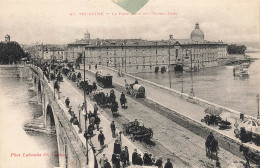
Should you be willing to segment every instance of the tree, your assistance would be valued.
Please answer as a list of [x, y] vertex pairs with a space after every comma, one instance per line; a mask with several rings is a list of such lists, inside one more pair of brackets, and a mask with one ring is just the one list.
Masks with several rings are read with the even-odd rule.
[[80, 69], [80, 64], [82, 61], [82, 54], [80, 52], [79, 55], [77, 59], [76, 58], [75, 66], [79, 68], [77, 69]]
[[7, 42], [9, 43], [0, 42], [0, 64], [7, 64], [20, 63], [21, 59], [27, 56], [21, 47], [17, 42]]
[[246, 46], [243, 45], [239, 46], [238, 46], [234, 44], [230, 44], [232, 45], [228, 45], [227, 50], [228, 54], [245, 54], [246, 48], [247, 50]]

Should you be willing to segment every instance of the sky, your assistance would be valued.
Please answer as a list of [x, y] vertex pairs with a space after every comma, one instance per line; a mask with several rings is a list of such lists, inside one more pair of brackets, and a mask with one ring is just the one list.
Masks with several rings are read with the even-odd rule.
[[[140, 38], [150, 40], [167, 40], [171, 33], [175, 39], [183, 39], [190, 38], [190, 33], [195, 27], [195, 23], [198, 22], [202, 31], [204, 32], [206, 40], [215, 41], [221, 40], [225, 42], [260, 42], [260, 0], [151, 0], [138, 11], [136, 15], [132, 15], [111, 0], [1, 0], [0, 7], [0, 41], [3, 41], [6, 34], [11, 35], [11, 40], [16, 41], [22, 44], [46, 43], [57, 44], [65, 44], [73, 42], [77, 39], [82, 39], [87, 29], [91, 34], [91, 38], [109, 39]], [[85, 15], [89, 13], [94, 13], [97, 15]], [[98, 14], [103, 12], [103, 16]], [[158, 15], [161, 13], [165, 15]]]

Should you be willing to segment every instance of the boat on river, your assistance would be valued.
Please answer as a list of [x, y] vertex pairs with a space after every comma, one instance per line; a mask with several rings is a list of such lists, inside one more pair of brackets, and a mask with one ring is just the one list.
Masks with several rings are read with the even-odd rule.
[[237, 66], [233, 68], [233, 75], [236, 76], [244, 77], [248, 77], [250, 73], [249, 74], [249, 69], [244, 66], [240, 66], [242, 65], [238, 66]]

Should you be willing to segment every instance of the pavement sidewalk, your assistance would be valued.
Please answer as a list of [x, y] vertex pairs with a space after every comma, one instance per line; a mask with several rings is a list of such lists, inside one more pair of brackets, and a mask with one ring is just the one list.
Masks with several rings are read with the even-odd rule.
[[[98, 115], [101, 120], [100, 124], [100, 128], [105, 136], [105, 145], [106, 147], [102, 150], [99, 143], [98, 138], [99, 130], [98, 132], [96, 128], [94, 131], [94, 135], [91, 139], [91, 142], [94, 146], [97, 152], [96, 153], [96, 157], [99, 165], [99, 159], [105, 154], [109, 161], [111, 161], [112, 156], [114, 148], [114, 143], [116, 139], [112, 137], [112, 133], [110, 129], [110, 123], [112, 122], [108, 121], [98, 110]], [[75, 88], [70, 84], [70, 82], [65, 79], [63, 83], [62, 81], [60, 84], [61, 91], [60, 89], [60, 99], [64, 104], [65, 106], [65, 101], [68, 96], [70, 99], [70, 106], [72, 106], [72, 109], [79, 120], [79, 117], [78, 106], [83, 104], [84, 100], [83, 94], [82, 94]], [[133, 151], [137, 147], [131, 142], [122, 134], [121, 136], [122, 140], [122, 147], [126, 146], [128, 147], [130, 162], [131, 160]], [[81, 135], [84, 134], [85, 130], [85, 123], [83, 113], [82, 115], [82, 111], [80, 115], [80, 120], [82, 131]], [[93, 108], [94, 102], [92, 102], [87, 96], [87, 111], [94, 111]], [[137, 150], [139, 154], [143, 155], [141, 151], [138, 148]], [[120, 134], [118, 130], [116, 130], [116, 134]], [[86, 143], [83, 139], [83, 143], [85, 144]]]

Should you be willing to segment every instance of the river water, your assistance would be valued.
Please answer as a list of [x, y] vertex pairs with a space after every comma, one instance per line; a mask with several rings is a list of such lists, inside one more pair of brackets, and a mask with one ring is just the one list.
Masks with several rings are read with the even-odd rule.
[[195, 96], [209, 101], [217, 104], [225, 106], [252, 116], [257, 116], [257, 107], [256, 94], [259, 93], [260, 95], [260, 52], [255, 53], [248, 53], [247, 55], [251, 56], [251, 58], [259, 58], [249, 65], [250, 77], [233, 77], [233, 66], [223, 66], [211, 68], [204, 69], [199, 72], [193, 72], [192, 77], [190, 73], [184, 72], [183, 75], [179, 73], [171, 72], [169, 76], [168, 72], [163, 74], [159, 73], [158, 74], [152, 73], [146, 73], [134, 74], [137, 76], [164, 86], [170, 87], [170, 78], [171, 80], [171, 88], [180, 91], [182, 90], [182, 82], [183, 84], [183, 89], [184, 93], [190, 93], [192, 86], [192, 78], [193, 80], [193, 88]]
[[[50, 155], [53, 153], [57, 153], [57, 144], [56, 135], [49, 135], [42, 133], [26, 133], [23, 128], [24, 124], [33, 119], [40, 116], [42, 112], [41, 111], [40, 105], [32, 104], [29, 103], [29, 99], [36, 94], [28, 91], [28, 89], [33, 86], [27, 83], [27, 79], [9, 78], [0, 78], [0, 124], [1, 128], [0, 147], [1, 151], [0, 156], [0, 167], [13, 168], [18, 168], [16, 167], [25, 168], [50, 168], [58, 166], [58, 158]], [[30, 156], [25, 157], [24, 154], [41, 154], [41, 156]], [[45, 152], [50, 156], [43, 156]]]

